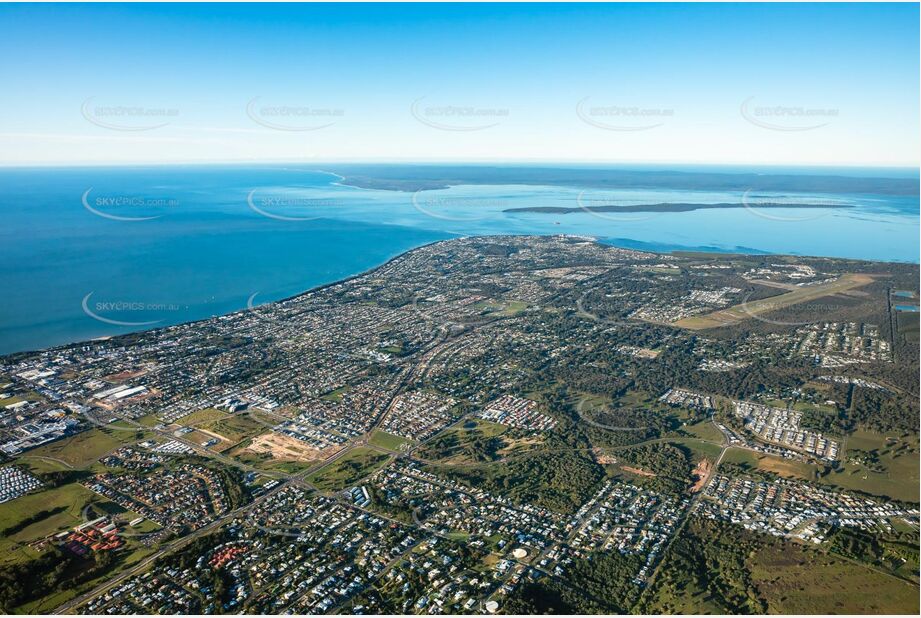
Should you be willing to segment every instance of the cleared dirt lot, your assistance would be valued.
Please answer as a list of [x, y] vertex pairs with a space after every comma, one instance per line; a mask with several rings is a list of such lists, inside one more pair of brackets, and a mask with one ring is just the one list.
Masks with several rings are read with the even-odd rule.
[[268, 432], [254, 438], [245, 450], [259, 454], [269, 454], [274, 459], [284, 460], [311, 461], [322, 459], [332, 454], [336, 449], [317, 450], [309, 447], [297, 439], [273, 432]]

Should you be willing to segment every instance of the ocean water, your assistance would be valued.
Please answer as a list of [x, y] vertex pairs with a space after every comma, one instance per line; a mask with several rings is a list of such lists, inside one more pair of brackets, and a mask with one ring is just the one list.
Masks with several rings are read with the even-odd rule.
[[[830, 256], [892, 261], [918, 262], [919, 202], [917, 196], [784, 194], [662, 190], [615, 191], [553, 186], [469, 185], [413, 193], [361, 189], [343, 185], [338, 175], [302, 166], [190, 166], [184, 167], [30, 169], [0, 169], [0, 280], [4, 301], [0, 306], [0, 353], [27, 350], [210, 317], [281, 298], [367, 270], [411, 248], [440, 239], [479, 234], [580, 234], [620, 246], [654, 250], [693, 249]], [[542, 206], [581, 207], [653, 203], [744, 203], [744, 208], [662, 213], [618, 213], [581, 211], [570, 213], [505, 212], [511, 208]], [[758, 208], [764, 202], [827, 204], [829, 208]]]

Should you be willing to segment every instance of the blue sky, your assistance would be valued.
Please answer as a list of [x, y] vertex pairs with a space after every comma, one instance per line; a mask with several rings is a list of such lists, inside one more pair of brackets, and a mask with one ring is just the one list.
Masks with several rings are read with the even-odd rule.
[[918, 165], [919, 67], [918, 6], [910, 4], [727, 4], [291, 5], [6, 5], [0, 6], [0, 164], [81, 164], [246, 161], [555, 161], [883, 165]]

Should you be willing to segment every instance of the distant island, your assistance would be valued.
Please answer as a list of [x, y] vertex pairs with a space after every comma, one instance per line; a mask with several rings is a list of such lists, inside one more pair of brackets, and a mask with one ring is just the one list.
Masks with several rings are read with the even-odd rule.
[[358, 188], [409, 192], [444, 189], [458, 185], [525, 185], [566, 186], [599, 189], [676, 189], [681, 190], [803, 192], [839, 194], [918, 195], [918, 177], [848, 176], [837, 173], [760, 173], [723, 170], [705, 171], [665, 170], [661, 171], [608, 168], [542, 167], [464, 165], [332, 164], [324, 169], [343, 177], [339, 183]]
[[837, 204], [801, 203], [794, 204], [776, 203], [766, 203], [748, 204], [741, 202], [737, 203], [663, 203], [620, 206], [616, 205], [582, 206], [570, 207], [548, 206], [519, 207], [506, 209], [502, 212], [531, 212], [561, 214], [565, 214], [581, 212], [684, 212], [705, 209], [754, 208], [792, 208], [799, 209], [822, 208], [852, 208], [851, 204]]

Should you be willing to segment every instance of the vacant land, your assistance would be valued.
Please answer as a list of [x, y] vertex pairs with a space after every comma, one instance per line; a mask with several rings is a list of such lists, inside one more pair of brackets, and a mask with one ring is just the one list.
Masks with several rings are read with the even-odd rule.
[[307, 480], [321, 490], [336, 491], [352, 486], [381, 467], [390, 460], [391, 456], [369, 447], [356, 447], [340, 458], [310, 475]]
[[160, 425], [162, 421], [157, 413], [153, 413], [141, 417], [135, 420], [140, 424], [145, 427], [153, 427], [157, 425]]
[[877, 496], [912, 502], [918, 502], [919, 492], [917, 462], [916, 455], [902, 455], [889, 459], [889, 468], [877, 471], [871, 470], [865, 466], [848, 461], [841, 461], [836, 469], [827, 470], [827, 474], [822, 474], [824, 468], [804, 462], [757, 453], [744, 449], [732, 448], [727, 451], [723, 461], [728, 464], [735, 464], [746, 470], [772, 473], [784, 477], [816, 482], [842, 489], [858, 491]]
[[329, 401], [338, 402], [342, 400], [344, 393], [348, 392], [350, 389], [347, 385], [329, 392], [322, 396], [322, 399]]
[[904, 438], [894, 433], [889, 435], [865, 430], [857, 430], [847, 438], [844, 459], [837, 470], [822, 478], [822, 482], [875, 495], [906, 501], [919, 502], [918, 437]]
[[509, 442], [504, 437], [510, 431], [507, 426], [480, 419], [471, 419], [453, 427], [431, 440], [418, 450], [417, 454], [420, 459], [448, 465], [465, 465], [496, 461], [501, 458], [499, 451], [508, 446]]
[[230, 443], [235, 444], [246, 438], [257, 434], [265, 429], [264, 425], [246, 416], [235, 415], [196, 424], [196, 428], [219, 436]]
[[719, 444], [695, 438], [669, 438], [665, 441], [669, 443], [688, 450], [691, 452], [691, 461], [695, 464], [705, 458], [715, 461], [719, 456], [722, 448]]
[[206, 408], [191, 413], [177, 420], [178, 424], [189, 426], [194, 426], [200, 424], [225, 418], [231, 415], [227, 412], [213, 408]]
[[676, 326], [692, 330], [701, 330], [732, 325], [751, 318], [761, 316], [794, 305], [826, 296], [847, 291], [873, 282], [875, 278], [866, 274], [844, 274], [835, 281], [823, 284], [801, 287], [780, 295], [740, 304], [708, 314], [686, 318], [675, 322]]
[[629, 466], [621, 466], [620, 469], [635, 475], [640, 476], [651, 478], [655, 478], [657, 476], [655, 473], [641, 469]]
[[96, 428], [44, 445], [29, 452], [31, 457], [46, 457], [62, 461], [74, 467], [82, 467], [90, 464], [125, 443], [135, 441], [135, 431], [111, 430], [103, 428]]
[[787, 478], [799, 479], [812, 481], [816, 480], [819, 471], [817, 467], [801, 461], [788, 459], [759, 453], [745, 449], [734, 447], [727, 450], [723, 460], [727, 464], [735, 464], [747, 471], [754, 471], [767, 472]]
[[516, 315], [527, 309], [528, 304], [522, 301], [508, 300], [494, 302], [480, 302], [475, 305], [478, 309], [482, 309], [487, 315], [508, 316]]
[[[104, 500], [75, 482], [56, 488], [42, 491], [24, 496], [0, 505], [0, 564], [13, 562], [36, 557], [38, 553], [26, 545], [31, 542], [76, 525], [83, 521], [82, 512], [87, 505]], [[30, 523], [25, 520], [39, 512], [48, 512], [47, 516]]]
[[752, 533], [728, 524], [693, 518], [664, 557], [659, 576], [638, 609], [644, 613], [691, 614], [716, 613], [803, 614], [842, 613], [918, 614], [918, 589], [904, 580], [878, 572], [834, 555], [788, 540]]
[[285, 435], [270, 431], [252, 439], [249, 444], [241, 445], [241, 453], [233, 452], [234, 456], [247, 452], [265, 456], [274, 460], [313, 461], [321, 459], [325, 456], [332, 455], [335, 451], [320, 451], [295, 438]]
[[768, 613], [818, 614], [825, 613], [887, 614], [918, 614], [919, 608], [918, 589], [907, 582], [888, 576], [837, 557], [809, 550], [790, 542], [769, 543], [750, 557], [751, 581], [766, 602]]
[[717, 443], [723, 443], [724, 437], [717, 427], [709, 420], [685, 426], [683, 430], [700, 439]]
[[375, 430], [369, 439], [369, 443], [374, 446], [393, 451], [398, 451], [406, 445], [411, 443], [411, 441], [403, 437], [385, 432], [381, 430]]

